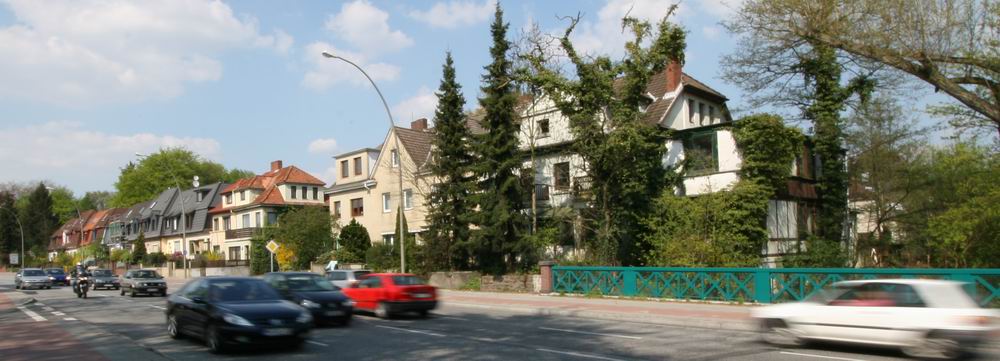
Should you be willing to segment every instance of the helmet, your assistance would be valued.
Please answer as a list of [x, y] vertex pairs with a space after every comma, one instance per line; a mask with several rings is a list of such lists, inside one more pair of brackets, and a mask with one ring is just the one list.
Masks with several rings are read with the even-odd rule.
[[81, 262], [77, 262], [76, 265], [77, 266], [82, 266], [82, 263]]

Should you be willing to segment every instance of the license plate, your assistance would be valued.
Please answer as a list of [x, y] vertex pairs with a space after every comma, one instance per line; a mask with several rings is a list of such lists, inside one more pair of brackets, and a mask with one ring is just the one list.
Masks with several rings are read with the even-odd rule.
[[338, 316], [343, 315], [343, 311], [337, 310], [334, 310], [330, 311], [326, 311], [325, 314], [327, 316]]
[[274, 328], [272, 329], [264, 329], [261, 333], [265, 336], [284, 336], [291, 335], [292, 333], [292, 329], [288, 328]]
[[149, 288], [148, 287], [147, 292], [157, 292], [160, 291], [156, 288]]
[[417, 293], [412, 295], [414, 296], [412, 297], [419, 298], [427, 298], [431, 297], [431, 295], [427, 293]]

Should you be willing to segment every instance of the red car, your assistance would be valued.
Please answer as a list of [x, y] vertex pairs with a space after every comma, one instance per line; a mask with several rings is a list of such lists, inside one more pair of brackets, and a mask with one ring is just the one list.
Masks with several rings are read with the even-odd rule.
[[415, 312], [424, 317], [437, 306], [436, 288], [427, 284], [420, 278], [411, 274], [375, 273], [363, 276], [358, 283], [353, 284], [341, 291], [355, 302], [355, 310], [373, 311], [378, 318], [389, 318], [396, 314], [404, 312]]

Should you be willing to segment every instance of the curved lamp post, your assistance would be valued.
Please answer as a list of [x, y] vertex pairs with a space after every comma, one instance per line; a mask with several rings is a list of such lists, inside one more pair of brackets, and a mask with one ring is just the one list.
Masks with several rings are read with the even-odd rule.
[[26, 262], [24, 256], [24, 240], [23, 227], [17, 215], [13, 210], [6, 208], [0, 208], [0, 209], [5, 210], [11, 213], [14, 217], [18, 225], [21, 239], [21, 243], [20, 256], [19, 262], [22, 269], [26, 267]]
[[[399, 165], [398, 182], [399, 211], [401, 214], [398, 215], [399, 221], [400, 239], [398, 240], [400, 244], [400, 272], [405, 273], [406, 268], [405, 259], [405, 234], [403, 234], [404, 227], [402, 213], [404, 211], [403, 176], [403, 166], [401, 156], [401, 149], [399, 143], [399, 136], [397, 133], [394, 138], [396, 153]], [[388, 120], [390, 124], [390, 131], [394, 131], [395, 124], [388, 105], [383, 95], [371, 77], [358, 65], [351, 61], [325, 51], [321, 53], [325, 58], [337, 59], [343, 61], [353, 66], [363, 74], [375, 89], [382, 102], [388, 116]], [[390, 157], [390, 168], [392, 163], [391, 155]]]

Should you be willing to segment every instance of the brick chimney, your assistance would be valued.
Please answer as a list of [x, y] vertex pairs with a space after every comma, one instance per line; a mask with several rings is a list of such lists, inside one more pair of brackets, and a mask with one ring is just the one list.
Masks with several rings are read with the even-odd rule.
[[421, 118], [411, 122], [411, 129], [414, 130], [421, 130], [423, 131], [428, 129], [428, 122], [426, 118]]
[[666, 91], [671, 92], [675, 91], [681, 83], [682, 73], [682, 67], [679, 63], [675, 61], [671, 61], [668, 65], [665, 72], [666, 74]]
[[271, 162], [271, 171], [276, 171], [282, 168], [283, 168], [283, 162], [280, 160], [276, 160]]

